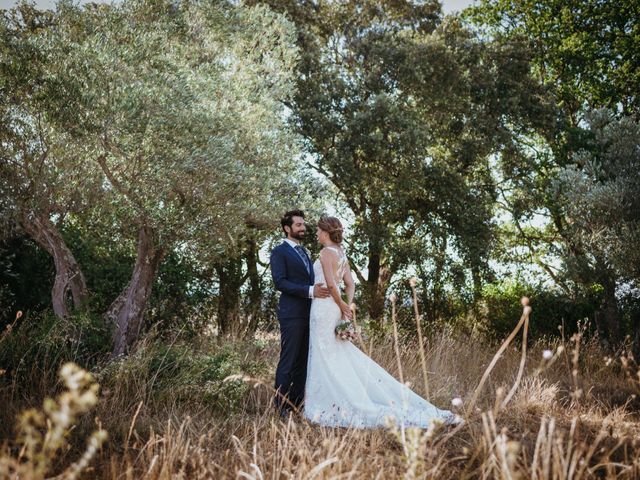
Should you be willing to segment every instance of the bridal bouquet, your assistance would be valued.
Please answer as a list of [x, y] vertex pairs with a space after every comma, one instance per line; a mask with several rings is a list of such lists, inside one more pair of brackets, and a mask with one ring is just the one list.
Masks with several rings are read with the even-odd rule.
[[359, 338], [360, 334], [354, 324], [350, 321], [342, 320], [335, 328], [335, 333], [338, 338], [342, 340], [354, 341]]

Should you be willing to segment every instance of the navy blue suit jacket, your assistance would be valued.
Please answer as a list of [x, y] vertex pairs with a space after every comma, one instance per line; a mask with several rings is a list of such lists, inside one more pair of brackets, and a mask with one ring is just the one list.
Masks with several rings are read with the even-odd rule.
[[314, 285], [314, 277], [311, 259], [307, 256], [311, 271], [309, 272], [299, 255], [288, 243], [284, 242], [272, 250], [270, 258], [271, 273], [277, 290], [281, 292], [278, 309], [278, 320], [295, 319], [304, 319], [308, 320], [311, 302], [309, 295], [310, 286]]

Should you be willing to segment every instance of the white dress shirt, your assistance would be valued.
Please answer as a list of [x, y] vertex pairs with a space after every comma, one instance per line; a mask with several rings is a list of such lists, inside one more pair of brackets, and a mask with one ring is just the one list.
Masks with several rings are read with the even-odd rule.
[[[295, 250], [296, 247], [300, 245], [300, 244], [288, 238], [285, 238], [284, 241], [288, 244]], [[313, 299], [314, 298], [313, 293], [314, 286], [312, 284], [309, 289], [309, 298]], [[313, 268], [310, 259], [308, 259], [310, 263], [310, 268]], [[297, 251], [296, 250], [296, 255], [299, 255]]]

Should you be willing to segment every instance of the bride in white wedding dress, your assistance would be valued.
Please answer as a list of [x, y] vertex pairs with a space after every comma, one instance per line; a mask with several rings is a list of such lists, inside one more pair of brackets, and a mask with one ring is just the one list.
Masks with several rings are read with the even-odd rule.
[[[398, 381], [351, 342], [338, 339], [335, 334], [335, 328], [342, 318], [351, 318], [349, 305], [353, 299], [355, 288], [347, 258], [341, 246], [342, 238], [342, 226], [338, 218], [322, 216], [318, 224], [318, 240], [324, 247], [314, 265], [315, 283], [325, 283], [331, 292], [331, 298], [313, 299], [310, 314], [310, 339], [304, 407], [304, 416], [311, 421], [324, 426], [362, 428], [384, 427], [389, 416], [398, 425], [428, 427], [433, 419], [440, 419], [446, 423], [457, 423], [457, 419], [451, 412], [437, 408]], [[341, 299], [339, 286], [344, 281], [348, 302]]]

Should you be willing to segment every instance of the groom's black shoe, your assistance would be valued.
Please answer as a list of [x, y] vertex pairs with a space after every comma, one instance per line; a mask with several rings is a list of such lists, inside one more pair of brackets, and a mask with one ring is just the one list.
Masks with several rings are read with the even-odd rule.
[[293, 412], [289, 409], [279, 409], [278, 412], [280, 418], [284, 423], [288, 422], [289, 418], [293, 418]]

